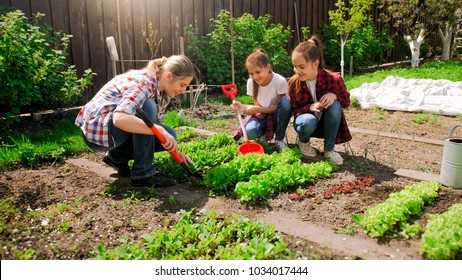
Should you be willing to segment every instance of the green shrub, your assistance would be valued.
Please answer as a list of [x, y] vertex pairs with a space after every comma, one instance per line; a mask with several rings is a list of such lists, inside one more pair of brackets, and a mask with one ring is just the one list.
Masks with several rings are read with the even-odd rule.
[[[272, 16], [268, 15], [262, 16], [256, 19], [250, 14], [245, 13], [241, 17], [233, 19], [235, 74], [236, 77], [235, 82], [240, 88], [245, 89], [246, 82], [248, 75], [245, 65], [245, 60], [249, 54], [253, 52], [255, 48], [262, 48], [268, 53], [273, 70], [282, 75], [287, 75], [291, 68], [291, 60], [286, 48], [288, 41], [291, 36], [291, 31], [289, 27], [285, 28], [280, 24], [268, 24]], [[216, 19], [211, 19], [211, 33], [205, 36], [199, 38], [196, 34], [194, 28], [190, 26], [186, 28], [185, 35], [187, 42], [186, 53], [200, 69], [208, 84], [226, 84], [231, 83], [232, 79], [231, 70], [231, 42], [230, 27], [231, 19], [230, 14], [227, 10], [222, 10]], [[241, 89], [240, 94], [246, 91]]]
[[51, 27], [38, 24], [43, 15], [39, 13], [28, 19], [23, 12], [17, 10], [0, 15], [0, 88], [0, 123], [9, 124], [15, 120], [10, 118], [20, 113], [37, 111], [67, 106], [74, 104], [79, 96], [91, 82], [93, 77], [90, 69], [86, 70], [81, 79], [77, 77], [76, 70], [73, 65], [69, 66], [66, 60], [66, 51], [71, 36], [59, 31], [53, 31]]
[[[374, 62], [384, 62], [391, 53], [391, 50], [393, 46], [393, 41], [391, 37], [387, 35], [387, 30], [382, 30], [379, 34], [375, 29], [372, 23], [370, 22], [353, 31], [351, 35], [348, 39], [344, 50], [346, 70], [350, 67], [350, 56], [353, 56], [353, 71], [361, 73], [370, 66], [374, 66]], [[337, 34], [336, 27], [324, 24], [321, 29], [322, 39], [325, 49], [325, 61], [327, 68], [336, 71], [340, 71], [340, 40]]]

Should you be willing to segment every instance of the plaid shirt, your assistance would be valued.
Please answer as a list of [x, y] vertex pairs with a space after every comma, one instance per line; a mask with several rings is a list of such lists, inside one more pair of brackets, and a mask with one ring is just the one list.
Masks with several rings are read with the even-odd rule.
[[133, 70], [124, 74], [118, 75], [111, 80], [102, 88], [98, 92], [79, 112], [74, 123], [82, 130], [83, 134], [89, 142], [106, 147], [113, 145], [109, 139], [109, 123], [112, 122], [114, 112], [124, 112], [135, 116], [137, 108], [141, 108], [146, 100], [150, 98], [155, 100], [157, 104], [159, 116], [159, 123], [170, 100], [169, 96], [158, 94], [158, 83], [157, 78], [147, 71], [143, 70]]
[[[350, 103], [350, 95], [346, 88], [342, 77], [338, 74], [322, 69], [318, 69], [318, 73], [316, 87], [316, 96], [319, 101], [322, 96], [328, 93], [333, 93], [336, 95], [341, 107], [345, 109], [349, 107]], [[289, 83], [289, 91], [290, 101], [293, 112], [295, 118], [301, 114], [306, 113], [314, 114], [309, 108], [314, 102], [309, 90], [305, 82], [301, 82], [300, 87], [300, 91], [296, 93], [296, 83], [300, 81], [297, 79], [292, 79]], [[336, 144], [338, 144], [350, 141], [352, 137], [349, 130], [343, 110], [341, 120], [341, 121], [337, 135]]]

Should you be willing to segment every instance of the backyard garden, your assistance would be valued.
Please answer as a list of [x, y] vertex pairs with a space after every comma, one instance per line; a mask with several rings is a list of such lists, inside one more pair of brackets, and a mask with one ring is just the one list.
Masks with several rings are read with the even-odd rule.
[[[320, 158], [313, 161], [300, 156], [292, 126], [286, 131], [290, 149], [279, 154], [272, 143], [265, 145], [265, 155], [238, 155], [236, 142], [231, 137], [238, 125], [236, 116], [229, 108], [228, 97], [212, 91], [191, 111], [187, 99], [182, 101], [182, 114], [175, 107], [164, 120], [179, 131], [180, 149], [190, 155], [196, 164], [190, 167], [204, 176], [202, 180], [187, 175], [168, 153], [156, 155], [155, 162], [160, 172], [177, 180], [178, 184], [167, 188], [133, 189], [125, 178], [118, 178], [114, 170], [104, 176], [103, 154], [86, 149], [73, 122], [76, 112], [44, 115], [39, 123], [26, 117], [15, 127], [14, 134], [2, 135], [3, 146], [0, 155], [2, 170], [0, 174], [1, 202], [2, 259], [86, 259], [90, 258], [204, 259], [256, 258], [261, 259], [460, 259], [460, 204], [462, 200], [462, 190], [443, 186], [436, 182], [422, 181], [394, 174], [400, 168], [438, 175], [441, 167], [443, 144], [450, 128], [460, 123], [460, 117], [418, 112], [389, 111], [377, 108], [365, 110], [354, 106], [345, 111], [348, 122], [353, 132], [353, 141], [335, 147], [346, 160], [342, 166], [332, 165]], [[430, 68], [439, 66], [439, 75], [453, 72], [461, 63], [447, 62], [447, 70], [437, 62], [413, 71], [407, 70], [408, 75], [434, 72]], [[357, 78], [367, 81], [398, 73], [404, 69], [395, 69]], [[431, 234], [430, 223], [437, 223], [449, 235], [452, 229], [455, 236], [435, 237], [435, 228]], [[91, 167], [74, 163], [77, 159], [96, 163]], [[313, 139], [315, 149], [322, 150], [322, 139]], [[436, 235], [442, 235], [443, 231], [439, 228]]]
[[[366, 107], [362, 99], [352, 94], [350, 107], [344, 111], [353, 139], [334, 148], [344, 159], [343, 165], [336, 165], [319, 156], [323, 150], [323, 139], [311, 139], [319, 157], [308, 158], [301, 156], [294, 127], [290, 123], [285, 135], [289, 148], [279, 153], [273, 141], [262, 143], [264, 154], [238, 154], [238, 148], [244, 140], [236, 141], [232, 137], [239, 124], [236, 114], [231, 111], [229, 97], [222, 93], [221, 86], [211, 86], [230, 79], [228, 63], [210, 64], [210, 60], [219, 60], [223, 52], [227, 51], [229, 15], [225, 11], [214, 23], [216, 42], [208, 42], [210, 38], [198, 37], [189, 29], [187, 52], [197, 65], [208, 65], [200, 72], [209, 80], [196, 91], [183, 95], [173, 101], [162, 121], [178, 132], [179, 150], [189, 155], [195, 164], [188, 166], [197, 177], [189, 175], [167, 152], [155, 153], [154, 163], [159, 173], [176, 181], [174, 186], [162, 188], [134, 188], [127, 177], [119, 177], [116, 171], [102, 163], [103, 153], [90, 150], [83, 141], [79, 129], [74, 123], [79, 107], [71, 107], [90, 84], [93, 72], [89, 69], [78, 79], [75, 69], [66, 65], [66, 53], [51, 48], [67, 48], [70, 37], [43, 38], [40, 28], [13, 27], [25, 18], [18, 11], [1, 20], [12, 25], [0, 40], [1, 62], [13, 61], [12, 71], [0, 71], [4, 88], [8, 88], [8, 98], [1, 99], [0, 163], [0, 251], [2, 260], [75, 260], [86, 259], [217, 260], [240, 259], [275, 260], [333, 260], [356, 259], [381, 260], [462, 259], [462, 189], [443, 185], [439, 181], [445, 142], [450, 130], [462, 123], [462, 112], [449, 114], [442, 111], [416, 110], [393, 110], [378, 106]], [[421, 66], [411, 68], [406, 64], [396, 64], [388, 69], [363, 65], [353, 77], [345, 76], [346, 87], [352, 93], [365, 85], [377, 86], [392, 76], [414, 81], [446, 81], [455, 83], [446, 92], [462, 91], [462, 62], [458, 60], [441, 61], [426, 57]], [[246, 32], [236, 49], [237, 60], [243, 60], [256, 41], [266, 42], [278, 72], [291, 67], [290, 57], [284, 47], [291, 33], [277, 24], [267, 29], [269, 17], [255, 19], [248, 15], [235, 20], [235, 32]], [[253, 102], [243, 89], [247, 74], [244, 68], [237, 70], [238, 100], [244, 103]], [[24, 59], [30, 51], [26, 47], [42, 49], [43, 59], [38, 55], [32, 57], [34, 64]], [[261, 25], [266, 39], [252, 37], [250, 31]], [[5, 51], [18, 38], [25, 41], [15, 43], [16, 53]], [[367, 46], [375, 56], [385, 55], [374, 46]], [[454, 130], [452, 137], [462, 138], [462, 128]], [[50, 106], [62, 109], [37, 112]], [[384, 38], [376, 38], [375, 44], [386, 43]], [[207, 44], [217, 44], [215, 54]], [[14, 71], [27, 64], [28, 71]], [[339, 35], [331, 30], [324, 37]], [[359, 36], [351, 42], [366, 42]], [[53, 93], [48, 100], [43, 93]], [[25, 30], [34, 34], [24, 35]]]

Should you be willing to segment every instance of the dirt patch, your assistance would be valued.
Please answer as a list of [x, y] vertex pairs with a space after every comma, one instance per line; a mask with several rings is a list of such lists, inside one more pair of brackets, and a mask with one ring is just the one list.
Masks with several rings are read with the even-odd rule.
[[[18, 259], [18, 252], [34, 249], [36, 259], [85, 259], [90, 257], [98, 244], [111, 248], [118, 245], [121, 238], [140, 239], [142, 234], [150, 232], [165, 225], [165, 220], [176, 220], [175, 214], [179, 209], [215, 210], [219, 216], [228, 217], [233, 214], [239, 214], [254, 220], [274, 224], [278, 230], [285, 235], [289, 244], [313, 258], [326, 259], [355, 258], [366, 259], [420, 259], [418, 239], [410, 240], [399, 237], [378, 239], [370, 238], [351, 221], [351, 213], [362, 213], [370, 207], [385, 200], [389, 194], [417, 181], [396, 175], [395, 171], [401, 168], [436, 174], [440, 173], [443, 145], [363, 133], [353, 132], [353, 140], [348, 143], [335, 146], [344, 158], [346, 163], [329, 178], [320, 180], [305, 188], [313, 187], [314, 195], [297, 200], [291, 199], [291, 194], [297, 192], [296, 188], [289, 189], [272, 198], [267, 205], [244, 205], [234, 199], [218, 196], [210, 197], [208, 191], [191, 181], [165, 189], [136, 191], [131, 188], [128, 179], [117, 177], [113, 170], [101, 163], [102, 154], [97, 152], [77, 155], [68, 159], [32, 169], [23, 167], [8, 171], [0, 171], [0, 195], [4, 198], [12, 197], [11, 206], [19, 209], [21, 215], [12, 216], [10, 221], [21, 226], [2, 236], [2, 259]], [[461, 118], [433, 115], [429, 116], [403, 112], [389, 112], [377, 110], [362, 110], [353, 108], [346, 111], [347, 121], [351, 127], [443, 141], [451, 127], [461, 122]], [[199, 128], [217, 132], [225, 131], [231, 135], [238, 124], [237, 117], [225, 106], [207, 104], [199, 106], [195, 114]], [[462, 189], [443, 188], [437, 200], [431, 205], [425, 207], [425, 212], [414, 220], [425, 224], [428, 214], [445, 212], [451, 204], [462, 202]], [[315, 203], [324, 190], [358, 179], [363, 176], [374, 177], [376, 181], [363, 191], [357, 190]], [[287, 132], [287, 138], [291, 147], [295, 146], [296, 136], [291, 125]], [[313, 146], [322, 152], [322, 139], [313, 139]], [[227, 119], [226, 123], [218, 126], [211, 120]], [[38, 209], [47, 215], [32, 215]], [[68, 205], [67, 209], [60, 209], [60, 205]], [[5, 245], [14, 242], [14, 247]], [[419, 124], [421, 118], [428, 119]]]

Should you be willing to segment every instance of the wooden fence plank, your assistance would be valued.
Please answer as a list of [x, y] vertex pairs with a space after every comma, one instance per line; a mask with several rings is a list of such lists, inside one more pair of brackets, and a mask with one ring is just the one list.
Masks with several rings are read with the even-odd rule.
[[[70, 26], [70, 32], [73, 36], [71, 39], [71, 43], [73, 59], [73, 63], [76, 67], [78, 76], [82, 76], [84, 70], [89, 68], [92, 66], [90, 62], [89, 46], [87, 32], [88, 29], [86, 5], [85, 1], [70, 1], [69, 4]], [[81, 98], [84, 102], [90, 100], [92, 96], [92, 92], [96, 92], [93, 87], [89, 88]]]
[[31, 12], [32, 14], [43, 13], [44, 15], [41, 21], [50, 25], [52, 25], [51, 17], [51, 13], [50, 4], [49, 0], [44, 0], [40, 1], [31, 1], [30, 4]]
[[32, 16], [31, 15], [31, 11], [30, 0], [11, 0], [11, 7], [13, 7], [22, 11], [28, 17]]
[[[146, 0], [139, 0], [134, 2], [132, 6], [133, 12], [133, 35], [134, 33], [133, 50], [134, 60], [146, 60], [150, 58], [149, 48], [146, 39], [150, 37], [149, 33], [147, 19], [147, 11]], [[144, 67], [148, 62], [136, 61], [134, 67], [138, 69]]]
[[[92, 0], [87, 2], [88, 29], [93, 31], [89, 33], [89, 54], [92, 65], [91, 67], [93, 72], [98, 73], [107, 73], [105, 55], [106, 51], [104, 30], [103, 25], [103, 5], [102, 0]], [[99, 89], [107, 82], [106, 78], [102, 75], [97, 75], [93, 77], [93, 86], [95, 89]]]
[[160, 0], [159, 3], [160, 12], [159, 16], [160, 20], [159, 33], [161, 38], [163, 42], [162, 47], [162, 54], [167, 57], [173, 54], [173, 44], [171, 16], [172, 11], [171, 8], [171, 0]]

